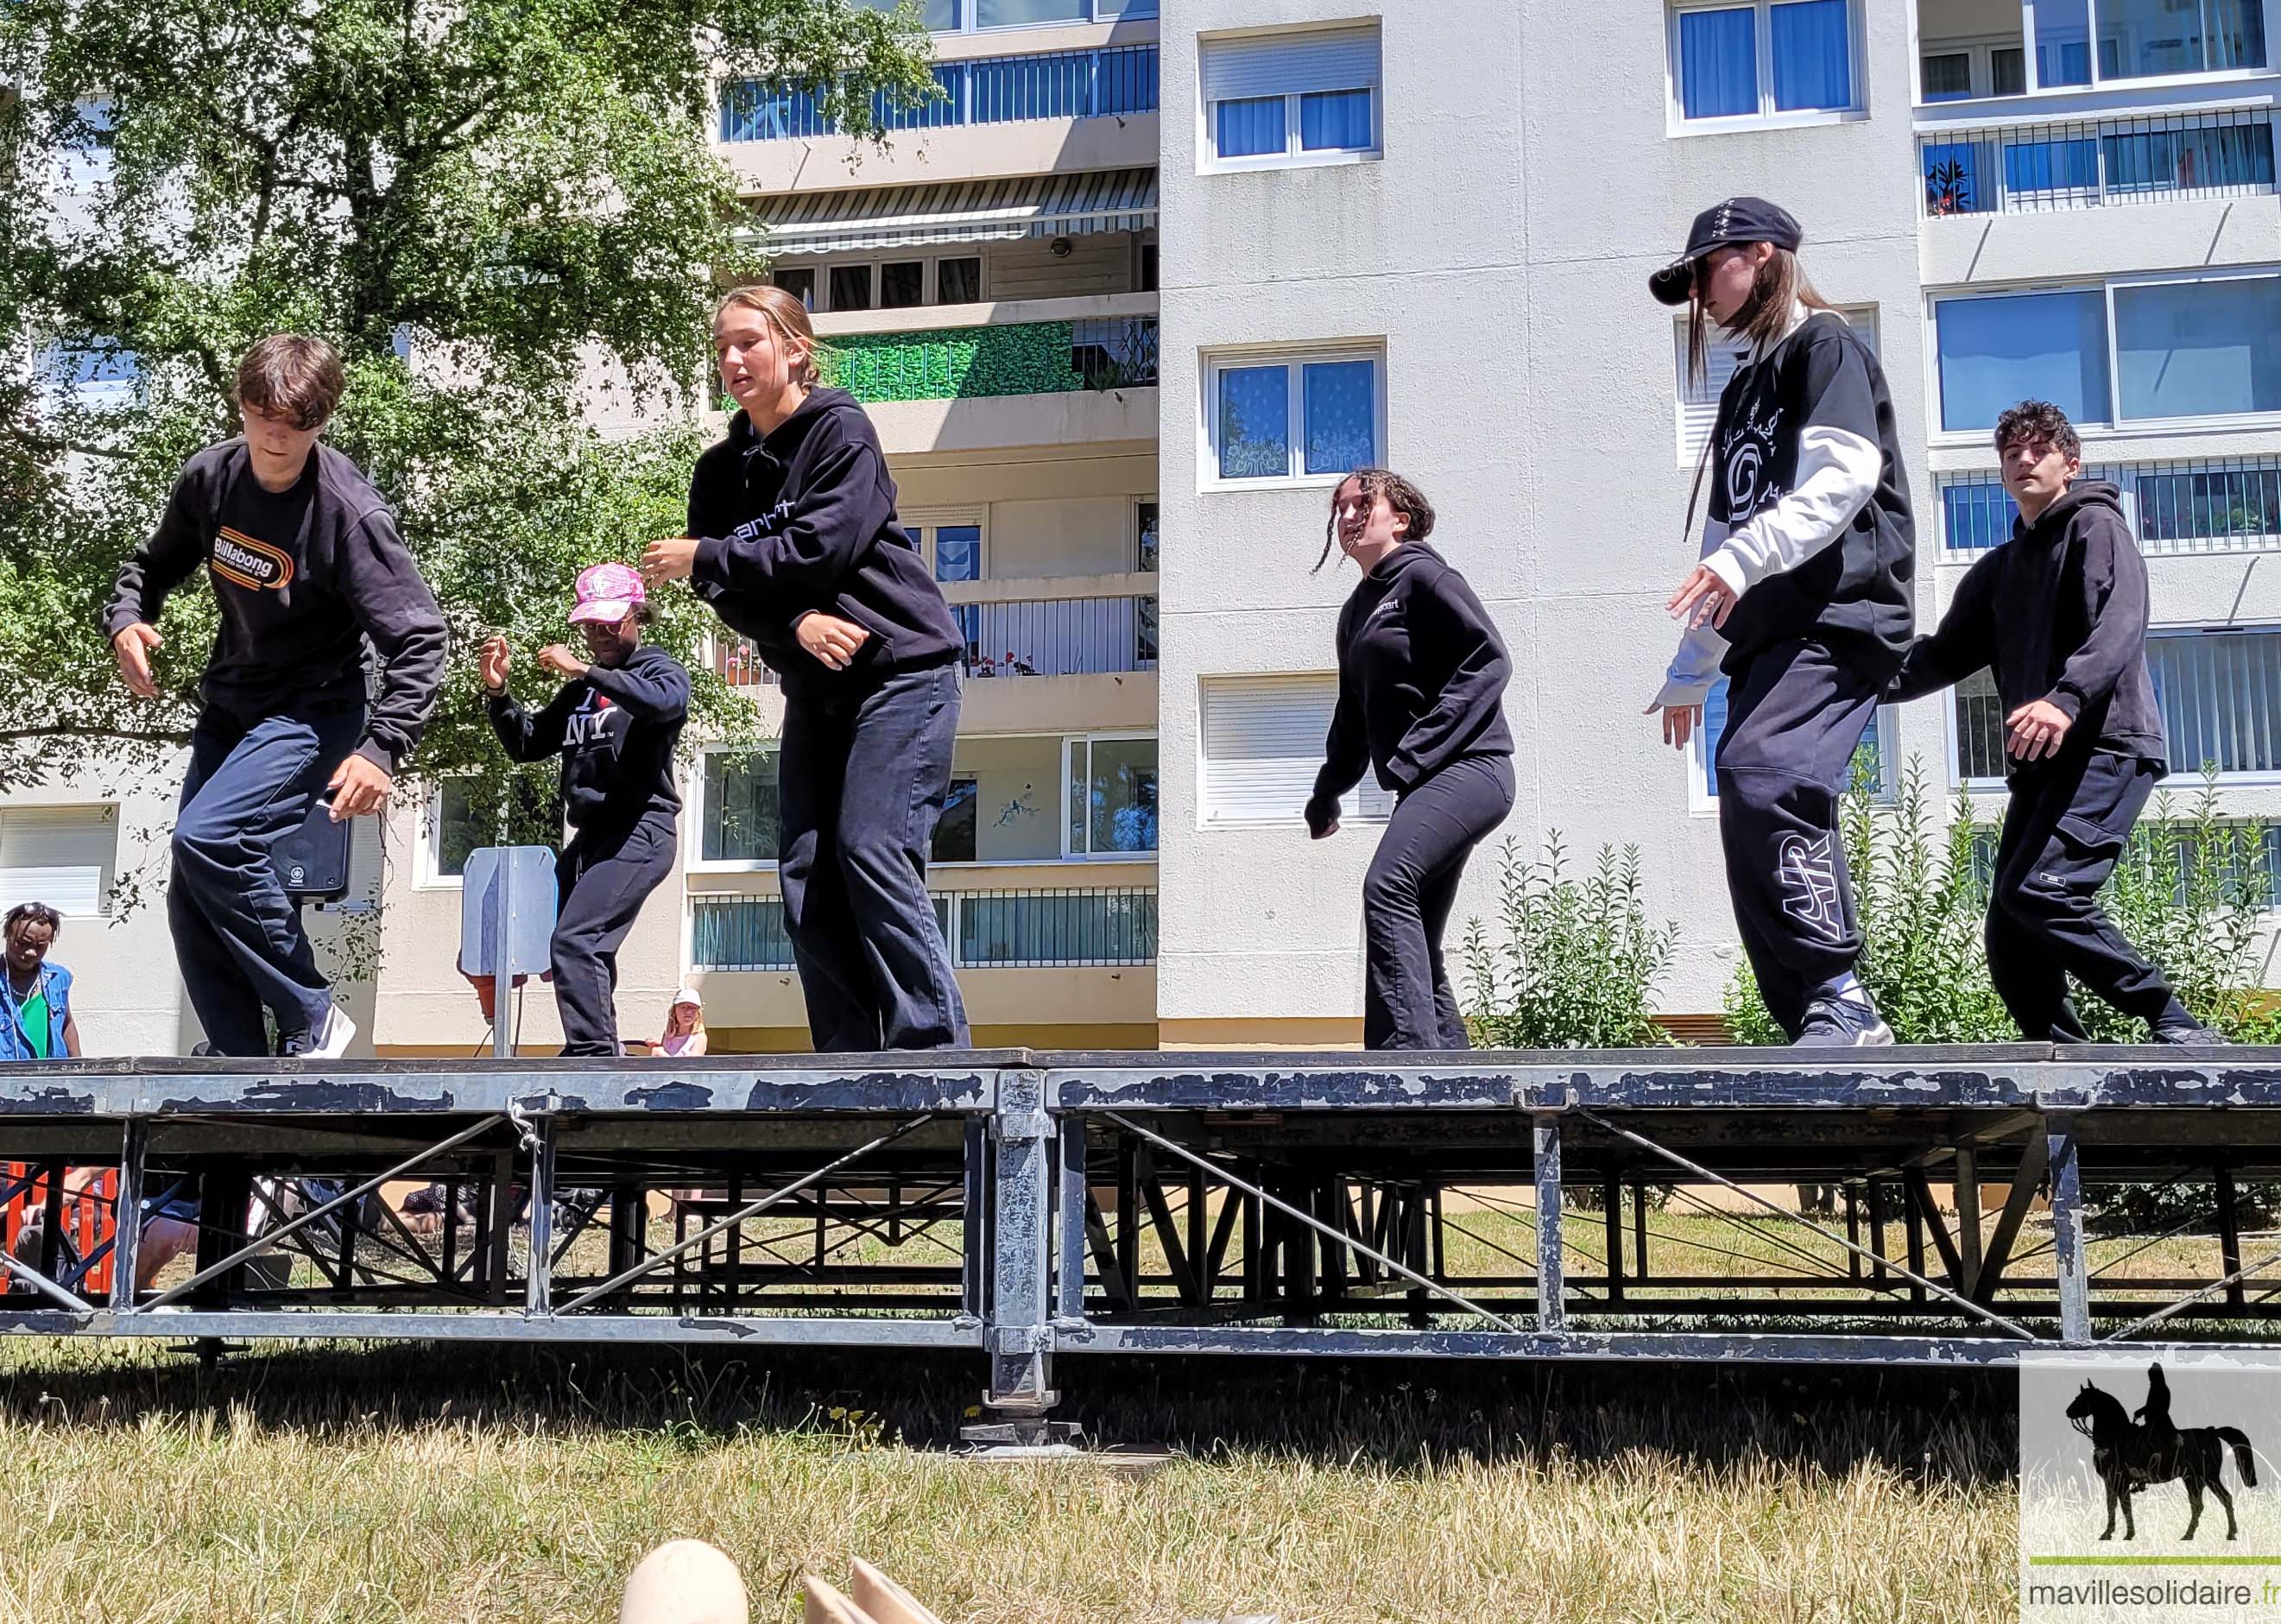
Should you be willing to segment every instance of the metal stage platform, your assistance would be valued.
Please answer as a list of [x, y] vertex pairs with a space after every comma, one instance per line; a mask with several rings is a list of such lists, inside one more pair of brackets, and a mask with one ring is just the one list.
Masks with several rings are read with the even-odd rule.
[[[625, 1061], [97, 1061], [0, 1067], [0, 1203], [12, 1242], [0, 1330], [30, 1335], [622, 1341], [966, 1349], [986, 1357], [998, 1439], [1036, 1439], [1054, 1403], [1054, 1357], [1101, 1351], [2002, 1364], [2031, 1349], [2094, 1344], [2135, 1353], [2214, 1342], [2281, 1347], [2281, 1238], [2250, 1236], [2281, 1187], [2281, 1050], [2054, 1049], [2023, 1046], [1833, 1053], [1700, 1049], [1430, 1056], [990, 1052]], [[197, 1249], [135, 1289], [145, 1229], [109, 1220], [145, 1203], [197, 1224]], [[2101, 1241], [2103, 1190], [2160, 1194], [2169, 1228]], [[426, 1216], [406, 1219], [376, 1193], [403, 1179], [434, 1185]], [[1829, 1218], [1798, 1217], [1797, 1185], [1829, 1189]]]

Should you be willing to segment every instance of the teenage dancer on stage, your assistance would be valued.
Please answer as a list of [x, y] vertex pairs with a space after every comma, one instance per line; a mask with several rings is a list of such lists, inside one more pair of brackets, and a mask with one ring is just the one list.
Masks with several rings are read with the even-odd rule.
[[[445, 662], [446, 632], [439, 609], [400, 539], [386, 501], [348, 458], [319, 441], [345, 386], [340, 358], [322, 339], [277, 334], [257, 343], [239, 364], [236, 391], [244, 431], [190, 458], [178, 478], [156, 531], [122, 566], [104, 623], [125, 683], [138, 698], [158, 697], [149, 662], [165, 598], [196, 571], [211, 578], [221, 623], [205, 674], [172, 851], [166, 910], [185, 987], [214, 1055], [258, 1057], [269, 1052], [262, 1010], [274, 1014], [281, 1054], [337, 1057], [355, 1034], [316, 965], [298, 914], [270, 864], [275, 842], [300, 826], [318, 795], [329, 789], [334, 821], [380, 811], [433, 706]], [[367, 715], [367, 642], [384, 668], [380, 697]]]
[[895, 517], [895, 490], [873, 428], [852, 396], [818, 383], [814, 331], [800, 301], [771, 286], [734, 291], [718, 309], [714, 336], [721, 384], [739, 405], [727, 437], [700, 458], [690, 494], [689, 537], [651, 543], [642, 565], [652, 582], [684, 578], [782, 675], [787, 708], [781, 735], [779, 882], [816, 1051], [964, 1048], [970, 1040], [964, 1008], [924, 880], [931, 840], [947, 794], [964, 640], [924, 561]]
[[1913, 636], [1914, 529], [1889, 392], [1875, 359], [1845, 321], [1814, 292], [1795, 258], [1803, 233], [1790, 213], [1758, 197], [1734, 197], [1697, 216], [1682, 257], [1651, 277], [1651, 292], [1666, 305], [1689, 305], [1689, 369], [1702, 377], [1711, 322], [1748, 352], [1723, 393], [1705, 457], [1712, 489], [1699, 562], [1667, 604], [1687, 633], [1649, 713], [1660, 713], [1666, 741], [1683, 748], [1701, 722], [1703, 702], [1720, 669], [1729, 680], [1727, 717], [1715, 762], [1727, 874], [1741, 936], [1767, 1009], [1796, 1043], [1823, 1046], [1890, 1045], [1893, 1037], [1854, 971], [1862, 947], [1836, 819], [1855, 752]]
[[1469, 854], [1507, 817], [1513, 802], [1512, 742], [1500, 703], [1512, 670], [1507, 652], [1482, 605], [1458, 571], [1426, 543], [1435, 516], [1425, 496], [1405, 478], [1380, 468], [1350, 475], [1336, 490], [1320, 568], [1334, 544], [1364, 572], [1337, 623], [1339, 695], [1322, 767], [1304, 813], [1312, 838], [1324, 839], [1339, 830], [1341, 799], [1369, 768], [1397, 802], [1366, 875], [1364, 895], [1366, 953], [1365, 1044], [1371, 1049], [1463, 1050], [1471, 1045], [1445, 971], [1442, 940]]
[[536, 715], [524, 711], [507, 688], [512, 653], [505, 638], [493, 638], [482, 650], [481, 673], [495, 731], [511, 760], [530, 762], [561, 756], [561, 791], [566, 819], [576, 833], [557, 859], [559, 916], [551, 945], [551, 966], [568, 1056], [618, 1056], [621, 1050], [615, 1005], [618, 952], [649, 894], [673, 873], [680, 807], [673, 757], [690, 701], [689, 675], [677, 660], [641, 638], [652, 614], [640, 575], [623, 564], [602, 563], [580, 572], [568, 619], [580, 628], [590, 658], [583, 661], [561, 644], [541, 650], [537, 663], [566, 681]]

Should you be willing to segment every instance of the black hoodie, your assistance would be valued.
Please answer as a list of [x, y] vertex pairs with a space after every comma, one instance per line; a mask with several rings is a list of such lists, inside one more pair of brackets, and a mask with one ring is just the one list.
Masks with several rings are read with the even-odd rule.
[[[700, 539], [692, 584], [730, 626], [751, 638], [763, 660], [784, 677], [787, 693], [823, 692], [891, 672], [937, 667], [958, 658], [965, 641], [926, 565], [895, 516], [895, 491], [873, 427], [859, 404], [844, 391], [817, 387], [786, 421], [762, 438], [738, 411], [725, 439], [707, 449], [697, 461], [689, 499], [688, 534]], [[835, 672], [798, 645], [793, 623], [809, 611], [829, 611], [872, 633], [847, 669]]]
[[[2014, 537], [1973, 564], [1934, 633], [1915, 639], [1888, 692], [1891, 703], [1912, 699], [1959, 682], [1991, 664], [2005, 714], [2037, 700], [2047, 700], [2074, 720], [2061, 755], [2070, 760], [2094, 749], [2162, 762], [2167, 756], [2162, 720], [2144, 654], [2149, 614], [2146, 569], [2112, 483], [2080, 480], [2045, 510], [2033, 525], [2015, 524]], [[2007, 756], [2009, 773], [2032, 765]]]
[[1513, 745], [1500, 700], [1512, 672], [1508, 653], [1483, 606], [1461, 575], [1426, 543], [1411, 541], [1380, 561], [1355, 588], [1341, 612], [1336, 636], [1340, 674], [1339, 698], [1326, 746], [1326, 757], [1305, 813], [1311, 828], [1318, 831], [1336, 815], [1338, 800], [1371, 766], [1381, 788], [1399, 794], [1462, 756], [1512, 754]]
[[488, 697], [489, 715], [505, 750], [517, 762], [533, 762], [561, 754], [561, 794], [567, 820], [573, 828], [600, 840], [628, 832], [646, 813], [657, 813], [670, 828], [681, 804], [674, 772], [674, 751], [686, 716], [691, 685], [685, 668], [661, 649], [644, 643], [616, 668], [591, 663], [583, 676], [566, 682], [549, 703], [533, 716], [506, 693]]

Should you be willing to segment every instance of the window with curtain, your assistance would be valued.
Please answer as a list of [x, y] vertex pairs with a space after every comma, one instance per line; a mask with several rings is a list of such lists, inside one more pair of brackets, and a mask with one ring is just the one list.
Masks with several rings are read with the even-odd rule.
[[2221, 415], [2281, 410], [2281, 277], [2262, 276], [2176, 283], [2120, 285], [2115, 290], [2116, 367], [2122, 418], [2133, 419]]
[[1972, 57], [1968, 51], [1926, 53], [1921, 59], [1921, 78], [1922, 99], [1929, 103], [1969, 98], [1972, 94]]
[[[1859, 0], [1751, 0], [1751, 4], [1687, 4], [1677, 10], [1672, 32], [1673, 81], [1681, 119], [1689, 121], [1854, 110], [1859, 106], [1855, 44]], [[1969, 58], [1948, 71], [1961, 73], [1964, 86], [1952, 93], [1968, 94]]]
[[980, 29], [1021, 27], [1047, 23], [1090, 20], [1093, 11], [1093, 0], [969, 0], [974, 13], [974, 27]]
[[1381, 461], [1378, 436], [1382, 410], [1383, 367], [1380, 356], [1351, 354], [1214, 363], [1211, 410], [1215, 456], [1221, 481], [1339, 475]]
[[2087, 85], [2092, 82], [2089, 0], [2039, 0], [2035, 10], [2036, 52], [2038, 82], [2045, 89]]
[[707, 751], [704, 758], [701, 849], [703, 862], [772, 864], [777, 862], [780, 824], [777, 788], [777, 757], [773, 748]]
[[1204, 105], [1210, 160], [1222, 163], [1373, 153], [1379, 147], [1380, 52], [1379, 29], [1348, 26], [1205, 39], [1200, 42], [1200, 94]]
[[[935, 32], [957, 31], [961, 27], [961, 0], [919, 0], [926, 28]], [[909, 0], [854, 0], [855, 4], [878, 11], [893, 12]]]
[[1119, 855], [1156, 852], [1158, 834], [1158, 743], [1156, 738], [1091, 738], [1077, 737], [1066, 740], [1069, 822], [1065, 855], [1074, 857]]
[[1934, 305], [1941, 426], [1946, 431], [1991, 429], [2003, 410], [2030, 396], [2053, 401], [2077, 424], [2112, 421], [2104, 297], [2098, 290], [1939, 299]]

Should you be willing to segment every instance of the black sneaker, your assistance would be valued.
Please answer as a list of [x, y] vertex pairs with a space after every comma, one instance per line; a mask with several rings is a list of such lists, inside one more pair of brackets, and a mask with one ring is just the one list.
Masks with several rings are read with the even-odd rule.
[[2150, 1033], [2151, 1041], [2157, 1045], [2199, 1048], [2230, 1047], [2232, 1041], [2215, 1030], [2201, 1025], [2190, 1017], [2153, 1024]]
[[1840, 996], [1818, 998], [1809, 1005], [1794, 1047], [1891, 1047], [1896, 1042], [1891, 1030], [1866, 997]]

